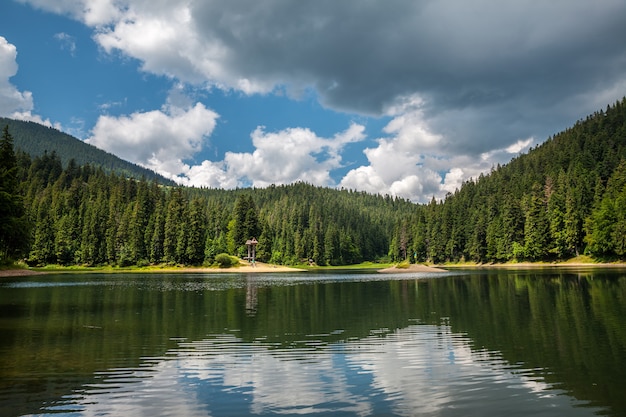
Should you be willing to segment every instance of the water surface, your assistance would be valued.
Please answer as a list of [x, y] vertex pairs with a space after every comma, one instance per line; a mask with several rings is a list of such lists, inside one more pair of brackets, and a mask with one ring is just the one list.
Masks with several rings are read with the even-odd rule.
[[0, 282], [0, 415], [119, 415], [234, 416], [257, 415], [436, 416], [534, 415], [553, 416], [626, 415], [626, 400], [622, 386], [626, 376], [626, 271], [620, 270], [546, 271], [463, 271], [444, 274], [385, 275], [368, 272], [247, 275], [173, 274], [91, 275], [65, 274], [5, 279]]

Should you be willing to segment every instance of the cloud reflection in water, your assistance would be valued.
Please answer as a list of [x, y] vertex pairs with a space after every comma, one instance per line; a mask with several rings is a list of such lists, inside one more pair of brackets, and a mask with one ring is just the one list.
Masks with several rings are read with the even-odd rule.
[[451, 416], [464, 415], [513, 415], [520, 412], [526, 415], [593, 415], [593, 408], [576, 408], [582, 404], [541, 380], [542, 370], [525, 369], [520, 365], [511, 366], [496, 353], [473, 348], [470, 339], [464, 335], [452, 333], [448, 325], [415, 325], [392, 332], [387, 329], [373, 330], [369, 337], [330, 343], [325, 339], [328, 335], [312, 335], [290, 346], [268, 343], [264, 341], [244, 342], [234, 334], [215, 335], [199, 341], [180, 340], [177, 347], [161, 357], [143, 358], [140, 367], [113, 369], [95, 375], [97, 383], [88, 385], [49, 410], [81, 411], [81, 415], [182, 415], [187, 416], [339, 413], [362, 416], [380, 414], [404, 416], [423, 415]]

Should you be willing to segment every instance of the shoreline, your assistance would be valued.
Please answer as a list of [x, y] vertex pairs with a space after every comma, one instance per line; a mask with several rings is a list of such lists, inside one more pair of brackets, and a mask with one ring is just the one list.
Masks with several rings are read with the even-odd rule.
[[[308, 272], [308, 269], [279, 265], [269, 264], [257, 262], [255, 266], [245, 263], [229, 268], [201, 267], [178, 267], [174, 266], [137, 268], [89, 267], [79, 268], [73, 267], [45, 268], [20, 268], [0, 269], [0, 278], [29, 276], [59, 273], [144, 273], [148, 274], [171, 273], [187, 273], [210, 274], [233, 273], [269, 273]], [[612, 263], [572, 262], [542, 263], [522, 262], [520, 263], [485, 264], [440, 264], [429, 266], [422, 264], [412, 264], [405, 268], [399, 268], [395, 266], [375, 270], [380, 273], [387, 273], [444, 272], [457, 269], [529, 269], [552, 268], [626, 268], [626, 262]]]
[[131, 274], [140, 273], [154, 274], [169, 273], [188, 273], [209, 274], [232, 273], [263, 273], [304, 272], [306, 270], [292, 267], [257, 262], [255, 266], [247, 263], [242, 263], [238, 266], [228, 268], [175, 266], [135, 268], [91, 267], [80, 268], [72, 267], [62, 267], [46, 269], [46, 267], [33, 269], [29, 268], [0, 269], [0, 278], [40, 275], [46, 274], [81, 273], [97, 274], [98, 273], [127, 273]]

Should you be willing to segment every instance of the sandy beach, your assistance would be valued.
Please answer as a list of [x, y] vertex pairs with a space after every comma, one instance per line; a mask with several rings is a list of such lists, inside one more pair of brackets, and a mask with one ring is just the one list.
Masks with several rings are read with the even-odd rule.
[[239, 266], [228, 268], [179, 268], [165, 269], [162, 271], [167, 272], [171, 271], [174, 272], [215, 273], [258, 273], [281, 272], [303, 272], [306, 270], [286, 266], [262, 263], [263, 262], [256, 262], [254, 266], [247, 262], [242, 262]]
[[383, 273], [404, 273], [427, 272], [447, 272], [446, 270], [439, 268], [418, 264], [412, 264], [405, 268], [399, 268], [395, 266], [379, 270], [378, 272]]

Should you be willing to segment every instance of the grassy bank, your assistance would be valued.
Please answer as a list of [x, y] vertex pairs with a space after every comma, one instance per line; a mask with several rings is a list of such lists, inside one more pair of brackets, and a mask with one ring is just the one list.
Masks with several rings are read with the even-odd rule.
[[520, 262], [514, 261], [503, 263], [496, 263], [484, 264], [473, 262], [468, 262], [446, 263], [439, 266], [449, 268], [527, 268], [550, 267], [626, 267], [626, 262], [622, 261], [610, 261], [612, 262], [601, 261], [585, 255], [579, 256], [565, 260], [550, 262]]

